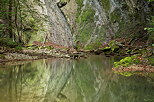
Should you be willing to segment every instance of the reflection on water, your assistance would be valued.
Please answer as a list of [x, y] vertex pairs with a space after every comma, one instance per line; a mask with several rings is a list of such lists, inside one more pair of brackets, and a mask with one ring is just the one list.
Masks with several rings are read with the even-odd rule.
[[114, 58], [107, 58], [103, 56], [92, 56], [87, 59], [74, 60], [64, 59], [52, 59], [33, 61], [15, 65], [0, 65], [0, 102], [154, 102], [154, 82], [148, 80], [142, 77], [132, 76], [134, 77], [126, 77], [118, 75], [113, 73], [111, 69]]

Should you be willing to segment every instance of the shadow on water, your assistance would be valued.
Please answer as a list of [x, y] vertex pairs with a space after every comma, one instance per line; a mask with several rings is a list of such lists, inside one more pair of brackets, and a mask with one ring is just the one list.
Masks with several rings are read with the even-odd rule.
[[108, 57], [102, 56], [92, 56], [86, 59], [75, 60], [63, 59], [48, 59], [26, 62], [21, 64], [11, 65], [0, 65], [0, 102], [154, 102], [154, 82], [150, 81], [145, 78], [136, 76], [128, 77], [121, 76], [113, 73], [111, 69], [115, 58]]

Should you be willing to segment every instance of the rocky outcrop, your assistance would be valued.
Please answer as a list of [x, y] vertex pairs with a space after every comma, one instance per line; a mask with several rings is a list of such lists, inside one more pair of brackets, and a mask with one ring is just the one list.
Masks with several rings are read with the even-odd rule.
[[58, 6], [56, 1], [52, 0], [45, 0], [45, 2], [48, 14], [48, 18], [50, 22], [50, 26], [49, 31], [50, 31], [50, 35], [48, 39], [53, 42], [60, 45], [67, 46], [65, 47], [73, 46], [72, 34], [69, 26], [66, 19], [65, 20], [65, 16]]
[[[43, 4], [42, 15], [43, 13], [46, 17], [47, 15], [46, 22], [46, 28], [45, 33], [40, 33], [47, 37], [42, 38], [44, 42], [45, 41], [48, 40], [48, 41], [67, 47], [73, 47], [75, 44], [78, 48], [91, 49], [96, 48], [105, 43], [106, 43], [115, 38], [122, 37], [129, 37], [133, 38], [133, 36], [135, 36], [140, 33], [142, 37], [142, 31], [145, 26], [145, 23], [148, 16], [146, 15], [150, 13], [150, 11], [149, 6], [146, 0], [41, 0]], [[38, 41], [37, 39], [34, 40]]]
[[145, 23], [147, 14], [149, 11], [148, 5], [146, 1], [144, 0], [97, 0], [76, 0], [77, 6], [78, 4], [78, 9], [76, 17], [76, 33], [75, 33], [77, 37], [76, 36], [76, 40], [83, 44], [80, 44], [79, 47], [84, 47], [88, 49], [90, 49], [98, 46], [104, 43], [109, 41], [114, 38], [121, 37], [132, 37], [139, 32], [144, 28], [143, 24]]

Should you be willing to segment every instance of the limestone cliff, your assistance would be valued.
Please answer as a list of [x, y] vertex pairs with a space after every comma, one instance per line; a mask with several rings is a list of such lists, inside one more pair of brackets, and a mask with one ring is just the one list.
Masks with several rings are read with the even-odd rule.
[[[71, 7], [73, 9], [77, 9], [77, 12], [74, 12], [70, 14], [67, 12], [72, 12], [72, 10], [70, 9], [62, 9], [66, 16], [67, 14], [68, 19], [73, 20], [69, 22], [71, 26], [73, 29], [74, 27], [74, 33], [73, 33], [76, 37], [77, 46], [80, 48], [93, 49], [91, 48], [97, 47], [102, 44], [109, 41], [114, 38], [119, 37], [133, 37], [135, 33], [136, 34], [142, 29], [145, 27], [143, 26], [145, 22], [147, 17], [146, 16], [150, 11], [147, 2], [144, 0], [76, 0], [77, 8], [74, 6], [69, 5], [69, 3], [67, 4], [65, 8]], [[74, 17], [74, 14], [76, 14], [75, 19], [70, 18], [70, 17]], [[70, 22], [75, 22], [73, 26]]]
[[66, 46], [68, 47], [76, 45], [79, 48], [91, 49], [96, 48], [102, 44], [106, 43], [112, 39], [119, 37], [132, 37], [140, 32], [144, 27], [146, 22], [147, 16], [150, 12], [149, 6], [146, 0], [41, 0], [43, 4], [45, 15], [47, 21], [43, 23], [45, 23], [47, 27], [43, 34], [45, 34], [47, 40], [56, 43], [60, 45]]
[[69, 46], [73, 46], [72, 34], [69, 26], [65, 17], [65, 16], [58, 6], [57, 3], [59, 3], [54, 0], [45, 0], [45, 2], [48, 14], [48, 18], [50, 22], [50, 25], [52, 26], [49, 27], [50, 35], [48, 39], [50, 39], [48, 40], [58, 44], [69, 47]]

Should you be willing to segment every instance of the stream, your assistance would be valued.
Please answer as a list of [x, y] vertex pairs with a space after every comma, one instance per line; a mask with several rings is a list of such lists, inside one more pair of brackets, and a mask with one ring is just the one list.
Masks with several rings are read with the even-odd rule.
[[86, 59], [81, 59], [75, 60], [71, 59], [59, 58], [44, 59], [31, 61], [17, 62], [1, 64], [0, 67], [0, 102], [154, 102], [154, 81], [144, 77], [139, 76], [135, 76], [127, 77], [116, 74], [112, 71], [113, 62], [119, 60], [119, 58], [111, 57], [107, 57], [103, 56], [91, 56]]

